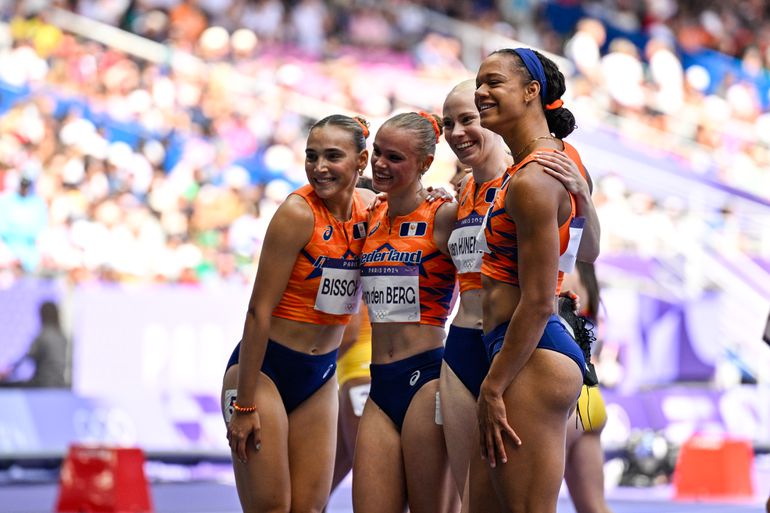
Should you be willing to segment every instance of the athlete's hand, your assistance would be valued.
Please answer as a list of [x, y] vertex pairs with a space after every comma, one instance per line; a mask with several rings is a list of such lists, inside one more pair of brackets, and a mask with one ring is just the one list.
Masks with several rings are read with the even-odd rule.
[[562, 183], [569, 192], [576, 195], [582, 193], [590, 196], [589, 186], [587, 182], [583, 177], [576, 164], [564, 151], [544, 151], [536, 152], [534, 156], [536, 162], [543, 166], [545, 172], [557, 179]]
[[427, 198], [430, 203], [438, 199], [443, 199], [451, 201], [454, 201], [455, 196], [442, 187], [435, 188], [431, 186], [429, 186], [425, 189], [428, 194]]
[[581, 311], [580, 298], [576, 293], [571, 290], [567, 289], [560, 292], [559, 297], [565, 297], [573, 300], [574, 304], [574, 311], [575, 315], [579, 315], [580, 311]]
[[382, 203], [387, 201], [387, 193], [377, 193], [367, 207], [367, 211], [372, 212]]
[[522, 442], [508, 422], [505, 404], [501, 395], [492, 391], [482, 383], [477, 404], [481, 451], [482, 458], [486, 460], [492, 468], [496, 467], [498, 461], [504, 464], [507, 460], [503, 437], [506, 436], [510, 437], [515, 445], [519, 446]]
[[259, 451], [261, 447], [261, 425], [259, 415], [257, 411], [245, 413], [236, 411], [231, 418], [228, 427], [228, 437], [230, 448], [237, 458], [242, 463], [246, 463], [248, 459], [248, 447], [252, 447], [255, 451]]

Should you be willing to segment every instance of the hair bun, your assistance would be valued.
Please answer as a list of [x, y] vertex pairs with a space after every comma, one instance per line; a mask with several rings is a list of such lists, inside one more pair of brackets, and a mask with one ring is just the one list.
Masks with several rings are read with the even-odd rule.
[[354, 120], [361, 126], [363, 133], [364, 138], [368, 138], [370, 134], [370, 132], [369, 128], [370, 124], [364, 117], [360, 116], [353, 116], [352, 119]]

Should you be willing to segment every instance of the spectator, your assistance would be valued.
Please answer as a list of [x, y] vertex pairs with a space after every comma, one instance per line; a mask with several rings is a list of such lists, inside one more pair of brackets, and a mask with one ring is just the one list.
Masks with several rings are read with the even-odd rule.
[[[0, 378], [4, 381], [3, 386], [17, 386], [51, 388], [67, 388], [66, 367], [67, 340], [61, 329], [58, 306], [54, 302], [46, 301], [41, 304], [39, 311], [41, 327], [39, 332], [33, 341], [27, 353], [11, 368], [0, 374]], [[31, 360], [35, 366], [34, 375], [27, 381], [6, 381], [25, 360]]]
[[0, 195], [0, 242], [4, 243], [17, 257], [23, 268], [27, 271], [33, 271], [39, 263], [39, 255], [36, 245], [38, 237], [48, 225], [48, 209], [45, 202], [33, 191], [33, 181], [29, 176], [21, 175], [17, 190]]

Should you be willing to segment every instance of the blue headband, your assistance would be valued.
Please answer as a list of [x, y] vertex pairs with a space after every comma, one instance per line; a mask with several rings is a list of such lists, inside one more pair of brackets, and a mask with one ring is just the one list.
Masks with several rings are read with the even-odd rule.
[[542, 101], [545, 102], [547, 85], [547, 82], [544, 69], [540, 60], [532, 50], [527, 48], [517, 48], [512, 50], [520, 57], [533, 79], [539, 83], [541, 87], [540, 94]]

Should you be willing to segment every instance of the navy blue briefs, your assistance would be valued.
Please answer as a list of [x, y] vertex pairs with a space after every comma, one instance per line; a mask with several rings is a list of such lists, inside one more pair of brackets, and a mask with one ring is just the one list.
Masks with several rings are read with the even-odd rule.
[[400, 433], [409, 406], [414, 396], [425, 383], [439, 378], [444, 347], [440, 347], [391, 363], [370, 365], [371, 383], [369, 398], [388, 415]]
[[[295, 351], [272, 340], [268, 341], [261, 371], [271, 379], [279, 390], [287, 415], [318, 390], [330, 379], [334, 376], [336, 369], [337, 349], [323, 355], [314, 355]], [[240, 341], [232, 353], [228, 362], [227, 369], [239, 361]]]
[[482, 329], [467, 328], [451, 325], [448, 334], [445, 344], [444, 360], [465, 386], [477, 399], [481, 384], [489, 370], [489, 361], [483, 339], [483, 333]]
[[[543, 334], [536, 348], [552, 350], [563, 354], [573, 359], [580, 369], [582, 375], [585, 375], [586, 369], [586, 362], [582, 351], [578, 345], [561, 322], [555, 313], [549, 317]], [[490, 364], [496, 354], [501, 350], [505, 335], [509, 322], [497, 326], [483, 337], [483, 338]]]

